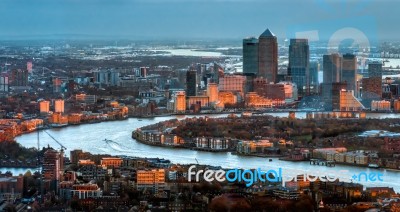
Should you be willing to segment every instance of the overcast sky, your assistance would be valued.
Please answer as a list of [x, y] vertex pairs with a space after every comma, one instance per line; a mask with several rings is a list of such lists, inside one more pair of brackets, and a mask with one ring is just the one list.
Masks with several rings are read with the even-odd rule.
[[377, 1], [365, 0], [214, 0], [95, 0], [0, 0], [0, 38], [33, 37], [38, 37], [46, 35], [80, 35], [138, 39], [149, 38], [153, 39], [194, 38], [208, 39], [213, 38], [241, 38], [252, 35], [259, 36], [267, 27], [280, 38], [292, 37], [298, 31], [316, 30], [319, 34], [319, 39], [327, 39], [336, 31], [344, 27], [356, 28], [365, 33], [367, 37], [383, 39], [397, 39], [400, 34], [400, 16], [397, 11], [400, 7], [400, 1], [392, 0], [383, 0]]

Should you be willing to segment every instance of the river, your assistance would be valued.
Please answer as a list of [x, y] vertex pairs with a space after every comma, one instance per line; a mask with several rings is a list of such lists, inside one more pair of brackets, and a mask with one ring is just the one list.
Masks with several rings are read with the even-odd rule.
[[[230, 168], [260, 168], [264, 170], [281, 168], [285, 174], [299, 172], [323, 173], [332, 172], [342, 180], [346, 181], [350, 181], [350, 176], [363, 172], [378, 171], [384, 174], [383, 182], [361, 182], [367, 186], [386, 186], [393, 187], [398, 192], [400, 192], [400, 172], [380, 169], [379, 170], [360, 167], [356, 167], [339, 165], [335, 167], [313, 166], [306, 162], [295, 162], [281, 161], [275, 158], [270, 161], [266, 158], [253, 157], [232, 155], [231, 153], [215, 153], [189, 150], [187, 149], [175, 149], [151, 146], [142, 144], [131, 138], [132, 131], [141, 127], [174, 118], [180, 119], [194, 116], [172, 116], [168, 117], [159, 117], [143, 119], [131, 118], [126, 120], [71, 126], [64, 128], [50, 129], [47, 131], [67, 148], [66, 156], [69, 156], [69, 151], [75, 149], [81, 149], [96, 154], [101, 154], [124, 155], [142, 157], [156, 157], [168, 159], [175, 163], [187, 164], [196, 163], [196, 159], [201, 164], [205, 164]], [[24, 134], [16, 138], [17, 142], [26, 147], [37, 147], [37, 133], [31, 133], [29, 134]], [[60, 146], [44, 132], [40, 132], [40, 147], [49, 145], [56, 149], [60, 149]], [[370, 113], [366, 117], [373, 118], [400, 118], [400, 114], [390, 114]], [[288, 113], [283, 112], [281, 113], [273, 113], [273, 115], [282, 117], [283, 116], [287, 117]], [[300, 118], [305, 118], [305, 112], [299, 112], [295, 115]], [[209, 115], [209, 117], [224, 117], [227, 115]], [[106, 143], [103, 139], [110, 139], [114, 141]], [[338, 172], [344, 170], [348, 172]]]

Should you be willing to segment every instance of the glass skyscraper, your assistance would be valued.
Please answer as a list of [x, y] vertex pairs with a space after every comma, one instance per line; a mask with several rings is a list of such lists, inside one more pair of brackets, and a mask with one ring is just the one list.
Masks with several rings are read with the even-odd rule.
[[246, 75], [257, 75], [258, 73], [258, 39], [254, 37], [251, 37], [243, 39], [243, 73]]
[[309, 68], [309, 47], [307, 39], [291, 39], [289, 49], [289, 58], [288, 75], [291, 79], [293, 83], [297, 84], [299, 94], [301, 95], [310, 94], [310, 77], [311, 79]]

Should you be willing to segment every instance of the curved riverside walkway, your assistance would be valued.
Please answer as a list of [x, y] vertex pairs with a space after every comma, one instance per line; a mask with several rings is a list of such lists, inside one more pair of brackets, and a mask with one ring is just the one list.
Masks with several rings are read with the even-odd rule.
[[[230, 168], [260, 168], [265, 170], [282, 168], [284, 173], [308, 171], [312, 173], [318, 172], [323, 173], [335, 172], [340, 178], [350, 182], [350, 174], [368, 171], [380, 171], [384, 172], [384, 182], [361, 182], [369, 186], [385, 186], [394, 187], [397, 192], [400, 192], [400, 172], [371, 169], [362, 167], [355, 167], [340, 165], [333, 167], [312, 166], [307, 162], [297, 162], [283, 161], [273, 158], [271, 162], [268, 158], [253, 157], [249, 156], [244, 157], [224, 152], [213, 152], [197, 151], [186, 149], [151, 146], [140, 143], [131, 138], [133, 130], [148, 125], [175, 118], [181, 119], [194, 116], [178, 116], [147, 118], [141, 118], [140, 120], [136, 118], [130, 118], [126, 120], [72, 126], [56, 129], [48, 129], [49, 133], [59, 141], [67, 148], [66, 153], [69, 157], [69, 151], [75, 149], [81, 149], [96, 154], [124, 155], [142, 157], [156, 157], [168, 159], [173, 163], [190, 164], [195, 164], [197, 159], [200, 164], [205, 164]], [[37, 133], [30, 133], [16, 137], [17, 142], [26, 147], [37, 147]], [[45, 133], [40, 132], [40, 147], [49, 145], [56, 149], [60, 149], [59, 145]], [[375, 114], [369, 114], [373, 117], [381, 117], [400, 118], [400, 114]], [[288, 113], [270, 113], [270, 115], [283, 117], [287, 117]], [[305, 113], [298, 112], [296, 117], [305, 117]], [[206, 115], [209, 117], [225, 117], [226, 115]], [[104, 139], [112, 140], [116, 142], [105, 142]], [[347, 173], [338, 171], [347, 169]]]

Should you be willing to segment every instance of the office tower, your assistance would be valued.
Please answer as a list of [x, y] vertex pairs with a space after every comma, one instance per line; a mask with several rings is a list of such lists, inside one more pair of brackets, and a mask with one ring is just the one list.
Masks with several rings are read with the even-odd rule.
[[342, 61], [342, 57], [338, 54], [333, 54], [329, 55], [323, 55], [323, 81], [321, 89], [322, 97], [325, 103], [325, 110], [339, 110], [340, 108], [339, 102], [340, 98], [340, 89], [346, 89], [346, 83], [342, 83], [341, 81]]
[[377, 77], [382, 78], [382, 63], [376, 61], [374, 62], [370, 62], [368, 65], [368, 72], [369, 78], [373, 77]]
[[214, 83], [208, 83], [207, 88], [207, 95], [209, 98], [209, 102], [212, 103], [216, 103], [218, 100], [218, 84]]
[[43, 164], [42, 168], [43, 178], [46, 180], [60, 180], [63, 170], [63, 154], [53, 149], [49, 149], [44, 153]]
[[346, 90], [353, 90], [355, 96], [358, 96], [356, 77], [357, 71], [357, 59], [355, 55], [351, 54], [345, 54], [344, 56], [343, 54], [342, 73], [342, 77], [341, 81], [344, 82], [348, 83], [347, 84]]
[[341, 82], [342, 59], [342, 57], [338, 54], [332, 54], [330, 55], [324, 55], [323, 58], [323, 82], [326, 83]]
[[320, 65], [318, 61], [314, 61], [310, 62], [309, 73], [310, 71], [310, 92], [311, 94], [315, 94], [318, 93], [319, 87], [319, 75]]
[[41, 101], [39, 104], [40, 109], [40, 113], [48, 113], [49, 111], [50, 106], [50, 102], [48, 101]]
[[186, 95], [189, 96], [196, 96], [197, 94], [197, 71], [195, 70], [188, 70], [186, 74]]
[[185, 112], [186, 110], [186, 96], [184, 91], [180, 91], [176, 93], [175, 94], [175, 98], [174, 102], [175, 102], [174, 112]]
[[310, 84], [309, 59], [309, 47], [307, 39], [291, 39], [289, 47], [289, 58], [288, 75], [292, 80], [292, 82], [296, 84], [298, 88], [299, 95], [306, 95], [310, 94]]
[[258, 50], [259, 52], [258, 45], [258, 39], [254, 37], [251, 37], [243, 39], [243, 73], [246, 75], [257, 75], [258, 73]]
[[259, 36], [258, 55], [258, 77], [262, 77], [267, 78], [268, 82], [276, 82], [277, 77], [278, 65], [278, 50], [277, 37], [268, 29], [267, 29]]
[[56, 113], [64, 113], [64, 100], [60, 99], [56, 100], [55, 99], [54, 105], [54, 109]]

